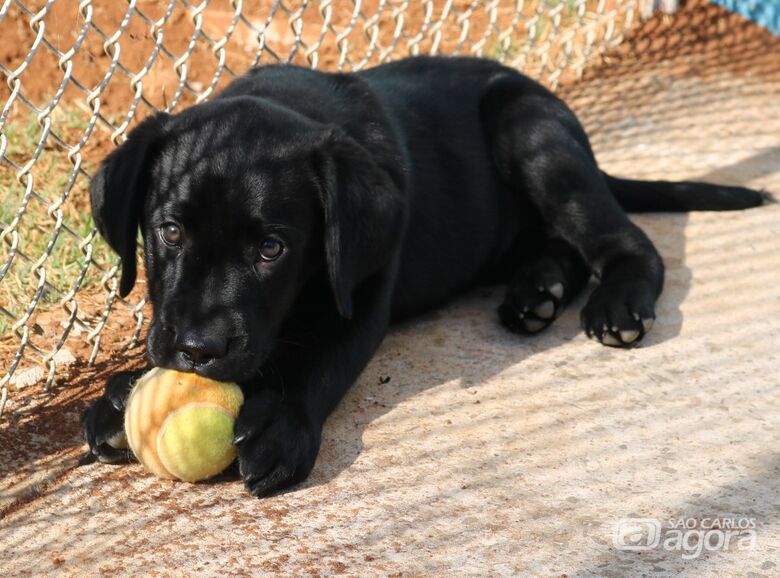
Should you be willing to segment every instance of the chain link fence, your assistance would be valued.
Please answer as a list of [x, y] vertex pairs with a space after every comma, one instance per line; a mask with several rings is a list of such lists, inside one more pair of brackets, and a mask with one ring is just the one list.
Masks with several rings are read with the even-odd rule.
[[[250, 67], [279, 61], [326, 69], [355, 70], [414, 54], [459, 54], [492, 57], [518, 68], [552, 87], [576, 80], [587, 66], [620, 41], [635, 19], [660, 3], [655, 0], [377, 0], [206, 0], [197, 4], [186, 1], [118, 0], [0, 0], [0, 228], [0, 416], [14, 407], [17, 391], [28, 386], [51, 388], [60, 367], [94, 361], [138, 346], [148, 313], [142, 278], [127, 300], [117, 296], [118, 260], [96, 234], [89, 212], [88, 189], [90, 175], [104, 155], [123, 141], [136, 122], [156, 110], [175, 112], [206, 99]], [[665, 8], [673, 8], [675, 2], [664, 1]]]

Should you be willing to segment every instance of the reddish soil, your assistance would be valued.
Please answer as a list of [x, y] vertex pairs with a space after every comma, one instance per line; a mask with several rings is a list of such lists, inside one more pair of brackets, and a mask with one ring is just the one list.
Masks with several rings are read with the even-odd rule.
[[[31, 50], [36, 36], [30, 25], [31, 18], [14, 5], [0, 24], [0, 64], [11, 70], [17, 68]], [[56, 55], [42, 45], [21, 77], [25, 96], [38, 106], [46, 104], [56, 92], [62, 73], [58, 68]], [[77, 0], [60, 0], [43, 19], [46, 38], [60, 51], [67, 52], [78, 36], [86, 19], [79, 13]], [[111, 61], [103, 45], [104, 39], [92, 29], [73, 58], [73, 77], [89, 90], [99, 85]], [[119, 40], [120, 52], [119, 62], [133, 74], [143, 69], [156, 44], [149, 25], [137, 14], [133, 14], [125, 31]], [[143, 94], [157, 109], [167, 106], [175, 94], [179, 79], [172, 57], [162, 52], [143, 81]], [[259, 59], [260, 63], [276, 62], [275, 54], [285, 60], [296, 44], [295, 33], [289, 23], [289, 18], [280, 8], [265, 31], [265, 49]], [[252, 64], [258, 49], [256, 34], [245, 22], [240, 20], [226, 47], [225, 63], [230, 70], [240, 74]], [[364, 19], [359, 17], [353, 31], [337, 44], [333, 33], [326, 34], [319, 51], [318, 67], [331, 69], [338, 66], [341, 45], [348, 45], [351, 57], [367, 54], [368, 40], [363, 31]], [[163, 28], [165, 48], [177, 58], [185, 53], [196, 28], [190, 13], [178, 2]], [[188, 62], [188, 81], [198, 91], [209, 85], [218, 67], [218, 59], [201, 37], [197, 43]], [[108, 114], [125, 114], [132, 100], [133, 92], [129, 78], [118, 70], [112, 78], [101, 101], [101, 111]], [[203, 13], [203, 31], [216, 41], [223, 36], [234, 16], [229, 0], [214, 0]], [[125, 2], [94, 2], [92, 22], [109, 35], [119, 28], [127, 9]], [[320, 36], [323, 26], [323, 17], [312, 2], [303, 13], [301, 39], [308, 45], [314, 44]], [[477, 8], [469, 17], [469, 26], [464, 44], [466, 48], [485, 34], [488, 19], [483, 8]], [[344, 0], [332, 1], [331, 27], [340, 31], [349, 23], [355, 4]], [[440, 52], [451, 53], [458, 44], [461, 27], [451, 14], [446, 22]], [[273, 0], [261, 0], [259, 9], [245, 7], [244, 12], [257, 29], [261, 29], [274, 4]], [[409, 35], [424, 28], [425, 13], [421, 10], [409, 8], [403, 14], [403, 26]], [[382, 45], [388, 45], [397, 21], [389, 9], [385, 9], [378, 20]], [[139, 0], [136, 7], [152, 21], [164, 16], [165, 3], [152, 0]], [[70, 85], [64, 99], [86, 103], [85, 93]], [[505, 3], [498, 11], [499, 23], [511, 22], [512, 3]], [[296, 49], [291, 62], [308, 65], [305, 47]], [[370, 15], [377, 11], [378, 0], [362, 2], [362, 13]], [[429, 52], [435, 37], [428, 36], [419, 43], [419, 52]], [[398, 55], [409, 51], [408, 40], [402, 39], [393, 54]], [[232, 75], [228, 71], [220, 78], [217, 89], [229, 82]], [[194, 103], [194, 95], [186, 91], [181, 104]], [[454, 7], [461, 10], [469, 6], [470, 1], [457, 0]], [[0, 99], [5, 100], [10, 92], [4, 84], [0, 89]], [[45, 3], [39, 0], [27, 6], [34, 11]], [[434, 26], [440, 14], [432, 13], [428, 27]], [[379, 62], [380, 53], [370, 52], [370, 61]]]
[[[318, 67], [328, 69], [339, 68], [342, 47], [348, 48], [349, 59], [341, 64], [346, 70], [360, 64], [375, 64], [387, 57], [396, 28], [401, 25], [404, 33], [392, 50], [393, 58], [413, 53], [468, 53], [485, 38], [481, 51], [488, 56], [499, 48], [496, 32], [512, 26], [515, 13], [515, 2], [501, 2], [493, 14], [480, 2], [470, 12], [471, 0], [455, 0], [449, 13], [443, 15], [444, 4], [433, 2], [430, 14], [412, 5], [395, 15], [389, 5], [374, 19], [379, 0], [367, 0], [361, 3], [361, 10], [350, 33], [336, 38], [335, 31], [341, 34], [353, 18], [354, 1], [334, 0], [328, 13], [320, 14], [317, 3], [308, 3], [299, 18], [291, 18], [280, 7], [266, 27], [266, 20], [272, 13], [274, 0], [260, 0], [259, 7], [245, 5], [243, 13], [254, 28], [241, 19], [225, 47], [226, 70], [215, 87], [222, 87], [232, 79], [231, 71], [239, 74], [252, 65], [258, 52], [257, 30], [264, 30], [264, 47], [259, 59], [260, 64], [285, 60], [292, 53], [291, 62], [307, 66], [316, 57]], [[191, 13], [178, 2], [164, 26], [163, 47], [172, 54], [161, 53], [143, 80], [143, 95], [154, 107], [163, 108], [171, 103], [179, 81], [175, 60], [185, 53], [196, 29]], [[19, 67], [34, 45], [36, 34], [30, 26], [31, 18], [14, 4], [0, 25], [0, 63], [11, 71]], [[51, 50], [42, 44], [21, 77], [24, 95], [39, 107], [49, 102], [55, 93], [63, 75]], [[110, 64], [114, 48], [104, 48], [104, 39], [91, 29], [80, 48], [72, 58], [74, 78], [89, 91], [100, 84]], [[43, 19], [46, 38], [61, 52], [68, 51], [80, 34], [86, 18], [78, 12], [78, 0], [59, 0]], [[156, 44], [148, 22], [134, 12], [124, 33], [119, 39], [119, 63], [134, 75], [143, 69]], [[196, 44], [188, 63], [188, 82], [198, 91], [208, 87], [218, 68], [218, 58], [201, 36]], [[124, 116], [132, 101], [133, 91], [128, 75], [117, 69], [101, 98], [101, 112], [110, 117]], [[213, 0], [203, 14], [203, 32], [215, 40], [222, 38], [234, 17], [230, 0]], [[92, 22], [108, 36], [118, 30], [128, 8], [124, 2], [93, 1]], [[138, 0], [136, 8], [150, 20], [163, 18], [167, 3], [153, 0]], [[513, 22], [518, 34], [513, 50], [520, 50], [525, 32], [524, 25], [535, 14], [536, 2], [525, 2], [521, 19]], [[86, 107], [86, 94], [71, 83], [63, 97]], [[368, 22], [376, 24], [377, 49], [370, 49], [370, 35], [374, 30]], [[194, 103], [194, 95], [185, 89], [181, 105]], [[33, 13], [45, 5], [43, 0], [27, 3]], [[306, 55], [307, 49], [322, 39], [316, 55]], [[7, 98], [10, 89], [4, 83], [0, 88], [0, 100]], [[544, 45], [545, 31], [540, 27], [538, 45]], [[323, 35], [324, 17], [329, 18], [330, 29]], [[614, 9], [614, 1], [604, 3], [606, 13]], [[288, 2], [298, 13], [302, 2]], [[142, 102], [141, 118], [150, 111]], [[598, 1], [588, 3], [589, 11], [596, 8]], [[296, 32], [300, 33], [301, 45], [296, 40]]]

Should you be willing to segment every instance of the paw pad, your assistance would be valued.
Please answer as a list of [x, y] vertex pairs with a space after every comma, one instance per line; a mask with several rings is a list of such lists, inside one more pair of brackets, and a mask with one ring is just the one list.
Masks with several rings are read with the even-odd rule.
[[521, 278], [515, 280], [507, 289], [507, 294], [504, 302], [499, 308], [499, 315], [503, 324], [514, 333], [535, 334], [546, 328], [557, 316], [562, 308], [561, 299], [564, 293], [563, 283], [559, 282], [554, 282], [547, 285], [541, 285], [529, 282], [527, 279]]
[[535, 315], [543, 319], [549, 319], [553, 317], [555, 313], [555, 304], [551, 301], [545, 301], [545, 302], [533, 309]]
[[558, 282], [552, 285], [548, 288], [548, 292], [554, 297], [559, 300], [562, 299], [564, 292], [564, 287], [562, 283]]
[[531, 333], [535, 333], [545, 328], [549, 324], [545, 321], [534, 319], [524, 319], [523, 323], [527, 331]]
[[640, 331], [636, 330], [625, 330], [619, 332], [620, 340], [624, 343], [631, 343], [635, 341], [640, 335]]

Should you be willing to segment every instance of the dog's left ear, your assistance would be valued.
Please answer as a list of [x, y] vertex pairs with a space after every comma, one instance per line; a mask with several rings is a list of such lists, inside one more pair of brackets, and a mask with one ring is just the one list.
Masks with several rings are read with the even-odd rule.
[[399, 162], [395, 159], [386, 159], [384, 163], [376, 159], [355, 140], [337, 128], [331, 128], [318, 150], [320, 169], [320, 197], [324, 209], [325, 231], [325, 254], [328, 273], [338, 311], [343, 318], [351, 318], [353, 311], [352, 297], [355, 289], [361, 282], [387, 264], [401, 239], [404, 221], [403, 178]]
[[138, 228], [141, 223], [147, 184], [148, 163], [163, 134], [163, 126], [171, 117], [163, 112], [146, 119], [130, 132], [126, 141], [105, 158], [92, 180], [90, 192], [92, 215], [98, 230], [112, 248], [121, 257], [122, 269], [119, 292], [122, 297], [126, 296], [133, 287], [136, 277], [136, 241]]

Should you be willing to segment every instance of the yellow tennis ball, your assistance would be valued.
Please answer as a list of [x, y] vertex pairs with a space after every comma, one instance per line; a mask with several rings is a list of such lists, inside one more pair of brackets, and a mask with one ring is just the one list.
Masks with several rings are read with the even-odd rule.
[[154, 368], [139, 379], [133, 388], [126, 405], [125, 430], [128, 445], [140, 462], [150, 471], [160, 477], [194, 482], [215, 476], [229, 466], [236, 457], [236, 449], [232, 442], [234, 435], [234, 423], [244, 399], [241, 390], [236, 384], [216, 381], [193, 374], [158, 368]]

